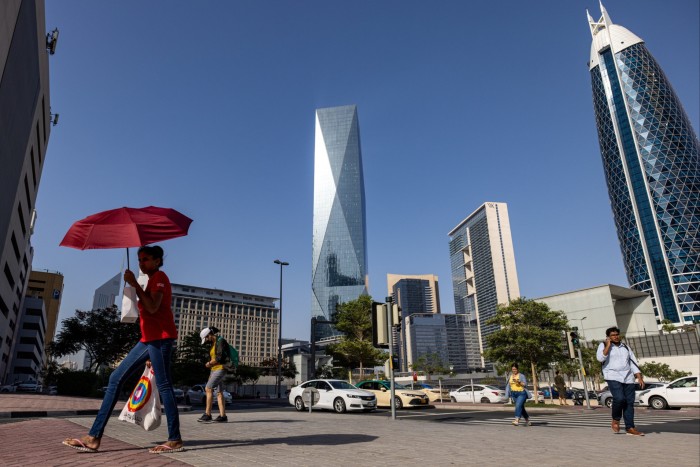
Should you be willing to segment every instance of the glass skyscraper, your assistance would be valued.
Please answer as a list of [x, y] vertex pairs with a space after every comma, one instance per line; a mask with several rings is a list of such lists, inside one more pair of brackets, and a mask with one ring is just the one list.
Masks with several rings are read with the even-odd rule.
[[495, 316], [499, 304], [507, 305], [510, 301], [520, 296], [519, 288], [507, 206], [505, 203], [487, 202], [480, 207], [449, 232], [449, 245], [455, 306], [456, 314], [466, 314], [472, 325], [464, 329], [478, 331], [478, 348], [471, 352], [477, 351], [479, 359], [486, 346], [486, 337], [498, 329], [498, 325], [487, 324], [488, 320]]
[[[354, 300], [368, 292], [366, 233], [365, 198], [359, 128], [356, 105], [336, 107], [316, 110], [313, 234], [312, 251], [312, 316], [325, 320], [332, 320], [338, 303]], [[316, 338], [320, 339], [338, 334], [331, 325], [316, 325]]]
[[650, 293], [658, 320], [667, 319], [677, 323], [700, 321], [700, 144], [687, 116], [668, 79], [641, 39], [623, 27], [614, 24], [601, 4], [602, 16], [597, 22], [589, 14], [588, 19], [593, 40], [589, 65], [592, 80], [593, 102], [601, 152], [611, 204], [628, 280], [631, 288]]

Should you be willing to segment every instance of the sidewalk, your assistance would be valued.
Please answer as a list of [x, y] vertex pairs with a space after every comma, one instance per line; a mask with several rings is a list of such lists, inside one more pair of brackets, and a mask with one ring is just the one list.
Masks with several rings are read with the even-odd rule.
[[[196, 422], [201, 411], [181, 412], [180, 419], [186, 451], [167, 455], [147, 454], [147, 448], [167, 439], [166, 423], [151, 433], [112, 418], [107, 427], [99, 454], [82, 453], [60, 445], [63, 438], [83, 436], [93, 421], [92, 417], [57, 418], [49, 417], [0, 424], [0, 437], [3, 441], [2, 464], [9, 466], [42, 465], [147, 465], [242, 466], [326, 466], [330, 464], [345, 466], [389, 466], [410, 464], [499, 466], [508, 458], [522, 458], [526, 464], [549, 465], [590, 465], [597, 462], [608, 462], [612, 452], [622, 458], [634, 457], [636, 465], [658, 466], [672, 461], [674, 465], [697, 466], [700, 460], [700, 449], [697, 435], [665, 432], [651, 432], [643, 438], [612, 434], [609, 429], [591, 428], [563, 429], [537, 425], [537, 414], [531, 414], [536, 426], [524, 427], [462, 423], [432, 423], [415, 419], [430, 415], [430, 411], [419, 412], [415, 417], [392, 420], [390, 416], [382, 417], [351, 413], [342, 415], [329, 412], [297, 412], [286, 405], [278, 411], [235, 410], [228, 413], [230, 422], [225, 424], [203, 424]], [[23, 402], [49, 406], [57, 412], [64, 412], [70, 404], [70, 410], [95, 410], [100, 400], [31, 395]], [[494, 409], [493, 407], [454, 407], [459, 411]], [[0, 394], [0, 412], [4, 412], [9, 403]], [[584, 412], [577, 407], [570, 414], [573, 418]], [[502, 415], [510, 418], [512, 408]]]

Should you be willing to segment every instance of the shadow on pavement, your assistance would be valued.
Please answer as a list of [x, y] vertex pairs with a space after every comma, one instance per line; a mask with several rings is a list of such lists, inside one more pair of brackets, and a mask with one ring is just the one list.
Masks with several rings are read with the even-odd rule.
[[333, 446], [351, 444], [372, 442], [379, 437], [361, 434], [321, 434], [317, 435], [296, 436], [235, 441], [211, 440], [194, 440], [185, 442], [185, 450], [215, 449], [242, 446], [269, 445], [274, 444], [299, 445], [316, 445]]

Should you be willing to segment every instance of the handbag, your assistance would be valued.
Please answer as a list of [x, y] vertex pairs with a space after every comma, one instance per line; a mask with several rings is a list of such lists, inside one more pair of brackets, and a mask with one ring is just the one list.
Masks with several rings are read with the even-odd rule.
[[160, 399], [156, 384], [155, 375], [152, 369], [146, 366], [145, 370], [121, 412], [118, 418], [123, 421], [135, 424], [142, 427], [147, 431], [152, 431], [160, 426], [162, 416]]
[[132, 323], [136, 322], [139, 316], [137, 302], [137, 296], [135, 288], [125, 286], [123, 292], [121, 312], [121, 317], [120, 321], [123, 323]]

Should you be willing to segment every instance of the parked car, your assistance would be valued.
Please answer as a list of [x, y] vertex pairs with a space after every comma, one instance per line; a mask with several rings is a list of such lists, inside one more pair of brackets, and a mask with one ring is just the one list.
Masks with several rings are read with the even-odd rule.
[[638, 397], [639, 404], [645, 406], [647, 405], [655, 409], [665, 409], [671, 407], [694, 406], [700, 406], [700, 389], [698, 386], [698, 376], [689, 376], [677, 379], [665, 386], [643, 390]]
[[[538, 387], [537, 396], [537, 401], [540, 402], [544, 402], [545, 398], [544, 392]], [[527, 389], [527, 390], [529, 394], [528, 401], [533, 401], [535, 400], [534, 395], [534, 388], [530, 385]]]
[[465, 385], [456, 390], [449, 392], [450, 400], [454, 402], [483, 403], [504, 403], [508, 401], [505, 391], [495, 386], [475, 384], [472, 386], [470, 383], [469, 385]]
[[[410, 389], [410, 387], [395, 383], [395, 392], [394, 405], [396, 409], [400, 409], [404, 407], [429, 406], [429, 398], [425, 393], [417, 389]], [[384, 406], [391, 407], [391, 401], [390, 382], [385, 380], [366, 380], [356, 384], [356, 387], [373, 393], [376, 397], [378, 406]]]
[[57, 386], [53, 385], [48, 387], [48, 394], [51, 395], [58, 395], [58, 391]]
[[[613, 406], [612, 405], [613, 399], [611, 391], [607, 390], [602, 392], [597, 395], [598, 404], [609, 408]], [[667, 384], [665, 383], [650, 382], [645, 384], [645, 389], [651, 389], [664, 386]], [[635, 405], [639, 404], [638, 403], [639, 396], [642, 391], [638, 383], [635, 383]]]
[[[414, 382], [412, 385], [413, 389], [417, 389], [423, 391], [428, 397], [430, 402], [437, 402], [441, 401], [441, 397], [443, 402], [450, 401], [450, 392], [447, 388], [443, 387], [441, 392], [439, 387], [434, 387], [428, 384], [420, 382]], [[410, 387], [412, 386], [407, 384], [406, 387]]]
[[176, 403], [181, 404], [185, 402], [185, 394], [183, 389], [179, 388], [174, 388], [174, 391]]
[[297, 411], [302, 411], [307, 408], [303, 400], [303, 391], [308, 388], [315, 388], [319, 394], [319, 400], [312, 408], [316, 408], [333, 410], [337, 413], [343, 413], [356, 410], [369, 412], [376, 409], [377, 403], [375, 395], [369, 391], [361, 390], [346, 381], [330, 379], [319, 379], [307, 381], [291, 388], [288, 399], [290, 404], [294, 406]]
[[[538, 388], [541, 389], [543, 393], [545, 398], [549, 399], [550, 397], [554, 399], [559, 399], [559, 393], [556, 386], [543, 386]], [[565, 398], [570, 400], [573, 396], [573, 390], [570, 388], [566, 388]]]
[[[572, 398], [575, 405], [582, 405], [586, 399], [586, 395], [585, 391], [581, 388], [572, 388], [573, 393]], [[592, 390], [588, 390], [588, 396], [589, 400], [597, 400], [598, 394]]]
[[[185, 394], [185, 404], [206, 404], [206, 392], [205, 390], [206, 384], [199, 384], [191, 387]], [[232, 403], [232, 396], [228, 391], [224, 390], [223, 392], [225, 403], [228, 404]], [[216, 388], [214, 391], [214, 398], [218, 397], [218, 391]]]
[[17, 385], [16, 392], [43, 392], [43, 386], [36, 382], [22, 382]]
[[15, 384], [10, 384], [1, 386], [0, 389], [0, 393], [5, 393], [16, 392], [17, 388], [17, 387], [19, 383], [13, 383]]

